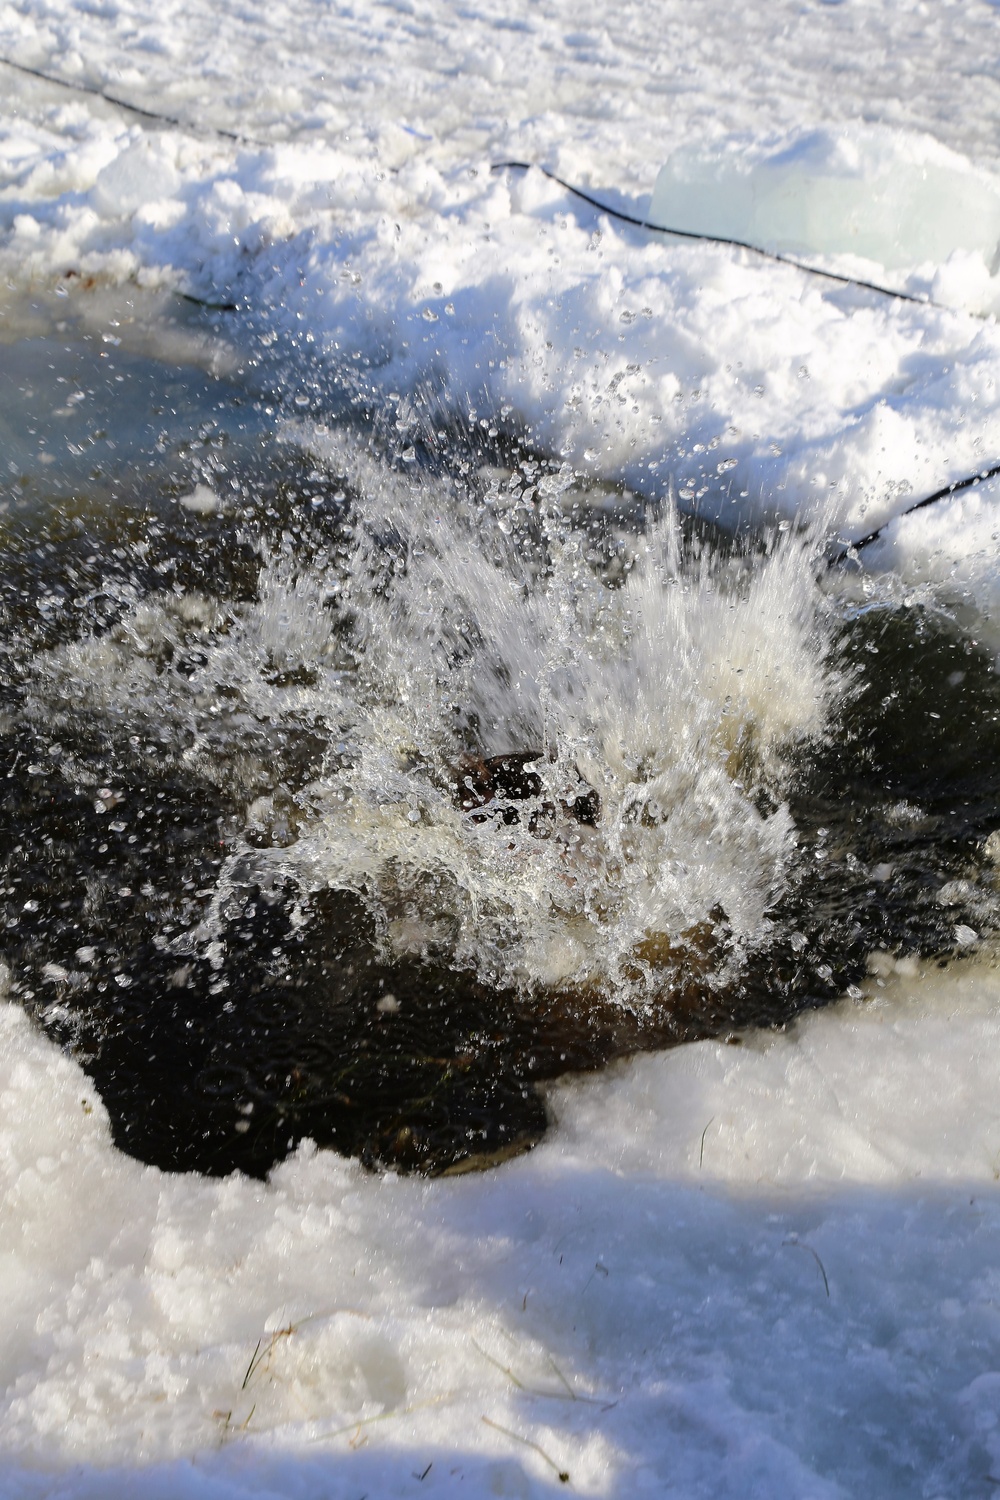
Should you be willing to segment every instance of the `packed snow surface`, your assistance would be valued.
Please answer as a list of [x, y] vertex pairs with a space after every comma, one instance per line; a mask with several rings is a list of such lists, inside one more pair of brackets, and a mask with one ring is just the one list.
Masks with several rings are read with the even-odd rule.
[[[432, 388], [441, 407], [464, 421], [526, 428], [539, 446], [586, 470], [658, 495], [674, 481], [682, 503], [734, 526], [763, 516], [817, 514], [843, 537], [862, 536], [924, 494], [1000, 460], [995, 323], [1000, 195], [986, 123], [995, 86], [982, 62], [997, 40], [989, 6], [949, 7], [950, 45], [908, 7], [778, 6], [735, 27], [709, 4], [649, 16], [641, 6], [617, 12], [615, 28], [532, 6], [499, 22], [449, 7], [377, 6], [355, 13], [132, 8], [0, 9], [0, 50], [21, 62], [192, 122], [192, 129], [159, 128], [126, 112], [10, 73], [6, 123], [0, 136], [2, 267], [14, 289], [80, 276], [178, 286], [214, 302], [236, 299], [278, 349], [356, 382], [378, 402]], [[765, 242], [818, 251], [825, 266], [934, 300], [924, 307], [828, 282], [724, 246], [685, 242], [630, 228], [581, 203], [538, 173], [490, 168], [512, 158], [540, 161], [632, 213], [663, 212], [680, 192], [680, 228], [743, 229]], [[955, 130], [940, 91], [950, 66], [952, 88], [976, 88], [978, 129]], [[854, 67], [860, 39], [877, 51], [850, 86], [839, 68], [818, 66], [825, 46], [842, 47]], [[782, 98], [774, 66], [799, 74], [795, 89]], [[892, 58], [901, 74], [894, 92], [884, 73]]]
[[806, 1017], [788, 1035], [695, 1045], [557, 1088], [551, 1101], [559, 1126], [534, 1154], [486, 1174], [432, 1182], [368, 1175], [343, 1158], [302, 1149], [266, 1183], [164, 1176], [115, 1152], [99, 1100], [79, 1069], [36, 1036], [17, 1007], [0, 1011], [3, 1191], [5, 1496], [546, 1494], [560, 1488], [559, 1471], [582, 1494], [856, 1496], [875, 1478], [880, 1496], [986, 1495], [1000, 1455], [996, 1246], [1000, 1136], [1000, 985], [995, 971], [975, 961], [948, 975], [883, 961], [865, 999]]
[[[171, 126], [6, 70], [0, 108], [0, 316], [13, 337], [28, 292], [137, 282], [236, 306], [249, 343], [266, 344], [288, 401], [315, 410], [334, 387], [391, 414], [402, 443], [429, 388], [442, 422], [515, 430], [576, 469], [739, 526], [809, 521], [843, 542], [891, 522], [858, 566], [860, 595], [931, 603], [997, 652], [999, 491], [988, 482], [907, 518], [912, 501], [1000, 461], [998, 11], [991, 3], [775, 3], [738, 12], [721, 3], [507, 5], [503, 17], [437, 0], [345, 5], [0, 3], [0, 54], [174, 118]], [[365, 1175], [354, 1163], [303, 1148], [265, 1183], [164, 1176], [115, 1152], [101, 1103], [77, 1066], [36, 1035], [15, 1005], [0, 1011], [1, 1492], [12, 1497], [301, 1495], [586, 1494], [971, 1497], [994, 1494], [1000, 1463], [997, 1277], [1000, 983], [985, 956], [925, 970], [876, 955], [867, 997], [803, 1019], [787, 1034], [692, 1046], [553, 1089], [554, 1129], [533, 1155], [478, 1177], [429, 1182]], [[490, 167], [509, 159], [538, 161], [630, 214], [691, 227], [801, 251], [829, 269], [928, 299], [924, 305], [838, 285], [735, 249], [634, 230], [572, 198], [540, 173]], [[214, 492], [196, 485], [180, 503], [210, 515]]]

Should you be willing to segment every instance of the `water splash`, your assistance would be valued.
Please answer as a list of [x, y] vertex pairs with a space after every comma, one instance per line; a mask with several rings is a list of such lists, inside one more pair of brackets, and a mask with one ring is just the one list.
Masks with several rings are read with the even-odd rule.
[[[331, 887], [356, 893], [370, 909], [384, 956], [433, 957], [503, 986], [581, 989], [634, 1002], [661, 992], [682, 962], [720, 986], [770, 934], [769, 912], [786, 887], [796, 834], [785, 800], [791, 752], [821, 733], [842, 682], [828, 659], [829, 622], [809, 539], [783, 538], [752, 556], [686, 541], [672, 506], [635, 528], [581, 523], [571, 476], [523, 469], [474, 484], [389, 467], [359, 445], [312, 432], [311, 451], [344, 480], [352, 496], [334, 543], [302, 549], [289, 534], [264, 550], [255, 599], [242, 605], [193, 595], [161, 595], [131, 604], [113, 631], [60, 647], [46, 668], [144, 735], [170, 742], [187, 768], [244, 793], [245, 829], [224, 867], [210, 911], [188, 942], [219, 942], [228, 910], [251, 888], [275, 889], [292, 880], [303, 895]], [[290, 744], [312, 746], [296, 771]]]

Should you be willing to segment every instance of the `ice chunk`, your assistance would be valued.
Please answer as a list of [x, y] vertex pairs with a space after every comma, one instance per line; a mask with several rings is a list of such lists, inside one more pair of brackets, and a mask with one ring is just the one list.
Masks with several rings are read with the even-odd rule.
[[658, 174], [649, 211], [649, 220], [657, 225], [740, 240], [785, 252], [825, 255], [852, 254], [895, 270], [942, 264], [956, 252], [980, 254], [991, 275], [996, 273], [1000, 238], [1000, 181], [926, 135], [907, 135], [873, 127], [816, 130], [762, 143], [734, 137], [707, 147], [685, 147], [674, 153]]
[[219, 509], [219, 500], [217, 495], [209, 486], [199, 483], [191, 492], [179, 498], [178, 502], [182, 508], [200, 515], [212, 515]]

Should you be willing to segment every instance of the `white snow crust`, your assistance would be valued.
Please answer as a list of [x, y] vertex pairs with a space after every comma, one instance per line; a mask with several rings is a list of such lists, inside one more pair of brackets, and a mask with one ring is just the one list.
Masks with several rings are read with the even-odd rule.
[[876, 1480], [880, 1496], [979, 1494], [1000, 1457], [996, 1237], [1000, 1224], [1000, 979], [980, 961], [943, 974], [885, 960], [865, 999], [806, 1017], [787, 1035], [694, 1045], [553, 1090], [557, 1127], [531, 1156], [484, 1174], [430, 1182], [366, 1175], [353, 1163], [303, 1147], [264, 1183], [164, 1175], [123, 1158], [110, 1144], [104, 1108], [78, 1068], [35, 1035], [18, 1007], [0, 1011], [5, 1332], [3, 1361], [4, 1496], [543, 1495], [562, 1488], [554, 1463], [580, 1494], [855, 1496]]
[[[942, 62], [908, 7], [809, 7], [774, 6], [772, 20], [725, 28], [713, 4], [678, 9], [654, 41], [644, 7], [625, 7], [613, 30], [526, 6], [500, 23], [448, 6], [370, 6], [364, 16], [276, 9], [50, 7], [0, 7], [0, 52], [199, 124], [247, 134], [247, 143], [165, 128], [11, 74], [6, 120], [0, 121], [2, 268], [14, 286], [50, 284], [60, 273], [183, 286], [211, 300], [236, 295], [271, 322], [274, 337], [326, 366], [351, 367], [381, 397], [427, 386], [464, 420], [526, 425], [538, 445], [589, 471], [659, 495], [672, 480], [683, 502], [734, 525], [766, 515], [819, 514], [846, 537], [863, 535], [927, 492], [1000, 459], [995, 376], [1000, 339], [989, 313], [997, 304], [1000, 185], [984, 130], [959, 132], [912, 94]], [[535, 173], [489, 171], [510, 156], [544, 162], [633, 213], [647, 211], [657, 172], [668, 157], [674, 178], [697, 158], [706, 230], [733, 218], [733, 170], [814, 183], [813, 245], [834, 268], [932, 297], [944, 307], [915, 306], [829, 283], [729, 248], [657, 237], [610, 220]], [[978, 4], [952, 8], [951, 85], [992, 99], [974, 49], [997, 47]], [[905, 58], [905, 79], [887, 99], [877, 58], [847, 90], [817, 63], [823, 41], [848, 48], [864, 38]], [[887, 225], [848, 252], [828, 234], [841, 206], [828, 195], [847, 182], [856, 220], [867, 198], [882, 202]], [[781, 62], [802, 76], [790, 97], [777, 99], [773, 70]]]
[[[526, 426], [536, 445], [581, 469], [737, 524], [817, 519], [842, 541], [893, 523], [860, 557], [867, 590], [936, 601], [998, 653], [1000, 490], [990, 482], [901, 520], [913, 500], [1000, 460], [997, 238], [1000, 11], [986, 0], [787, 0], [736, 9], [721, 1], [513, 1], [498, 12], [434, 0], [335, 5], [255, 0], [8, 0], [0, 5], [0, 55], [187, 121], [164, 128], [113, 106], [0, 69], [0, 315], [12, 318], [28, 290], [128, 283], [236, 301], [303, 379], [345, 368], [378, 402], [399, 404], [430, 384], [461, 421]], [[0, 1493], [6, 1497], [177, 1497], [614, 1494], [689, 1497], [987, 1497], [999, 1474], [1000, 979], [982, 955], [941, 971], [878, 959], [867, 997], [802, 1019], [788, 1034], [693, 1046], [553, 1089], [554, 1129], [533, 1155], [477, 1177], [422, 1182], [364, 1174], [354, 1163], [303, 1148], [265, 1183], [161, 1175], [118, 1154], [92, 1085], [10, 1005], [0, 1010]], [[687, 207], [722, 223], [734, 160], [766, 173], [780, 156], [785, 182], [817, 184], [808, 226], [743, 217], [753, 232], [821, 256], [823, 266], [944, 303], [926, 307], [824, 282], [741, 251], [650, 235], [592, 211], [536, 172], [489, 171], [494, 161], [535, 160], [641, 218], [656, 184], [698, 178]], [[848, 246], [829, 232], [844, 180], [854, 206], [890, 182], [900, 197], [889, 226]]]

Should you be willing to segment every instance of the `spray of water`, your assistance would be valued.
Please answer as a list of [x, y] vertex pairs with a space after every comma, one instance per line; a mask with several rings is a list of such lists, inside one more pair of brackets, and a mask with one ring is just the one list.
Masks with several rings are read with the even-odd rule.
[[[313, 432], [310, 446], [353, 494], [335, 545], [304, 548], [287, 536], [264, 551], [255, 601], [243, 604], [168, 593], [133, 603], [112, 632], [79, 640], [51, 653], [43, 678], [59, 679], [214, 781], [242, 787], [246, 823], [194, 942], [216, 943], [245, 888], [348, 889], [364, 898], [387, 956], [429, 955], [508, 987], [572, 989], [642, 1001], [662, 990], [679, 963], [697, 963], [707, 982], [723, 985], [748, 952], [769, 940], [769, 912], [785, 889], [796, 833], [784, 801], [792, 751], [820, 733], [841, 685], [825, 650], [829, 627], [809, 542], [787, 537], [751, 557], [685, 542], [672, 507], [627, 534], [578, 524], [570, 476], [519, 471], [473, 485], [388, 466], [358, 446]], [[305, 775], [287, 748], [298, 740], [314, 746]]]

